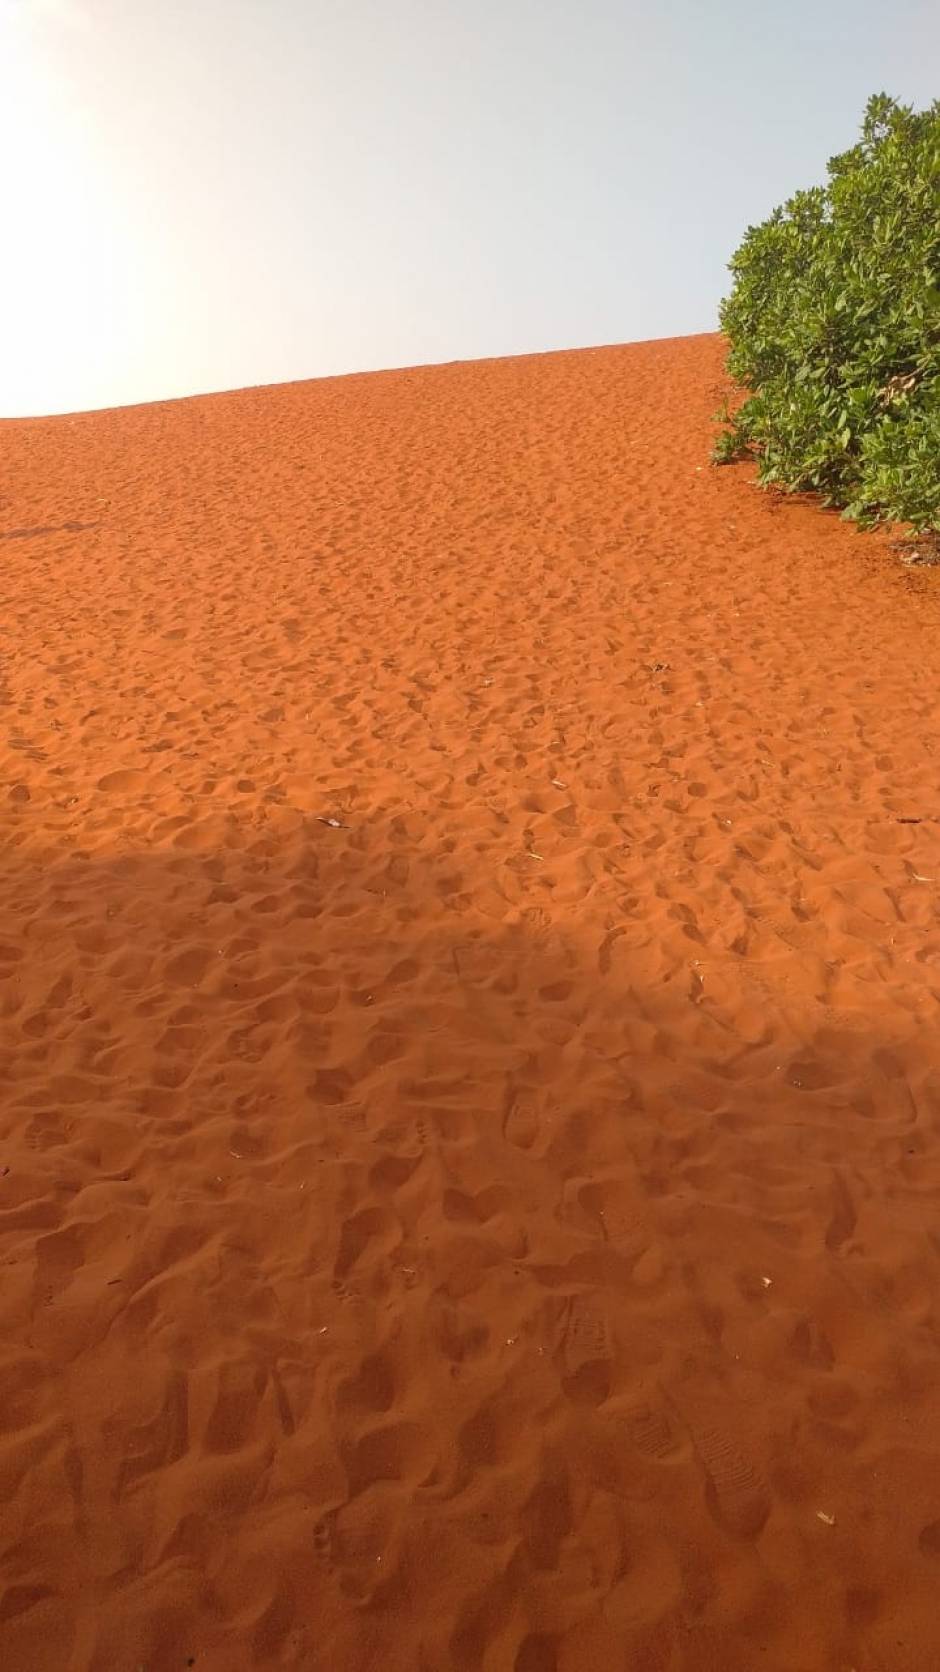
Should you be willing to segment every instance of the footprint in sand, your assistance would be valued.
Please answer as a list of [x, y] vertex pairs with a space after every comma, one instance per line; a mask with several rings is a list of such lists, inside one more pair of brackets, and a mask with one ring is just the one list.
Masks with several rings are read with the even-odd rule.
[[633, 1443], [642, 1454], [655, 1461], [661, 1461], [678, 1451], [679, 1443], [668, 1414], [662, 1406], [645, 1402], [633, 1408], [628, 1417], [628, 1430]]
[[344, 1408], [384, 1412], [390, 1410], [395, 1400], [397, 1377], [396, 1365], [392, 1355], [382, 1349], [364, 1357], [355, 1372], [341, 1382], [337, 1391], [337, 1403]]
[[141, 771], [133, 769], [119, 769], [104, 775], [97, 783], [98, 790], [107, 793], [135, 790], [143, 787], [147, 781], [146, 775]]
[[523, 1641], [518, 1650], [514, 1661], [513, 1672], [556, 1672], [558, 1661], [554, 1640], [550, 1637], [539, 1634], [529, 1634]]
[[399, 1239], [399, 1222], [393, 1213], [382, 1205], [362, 1209], [343, 1222], [338, 1250], [333, 1272], [335, 1286], [341, 1285], [371, 1245], [378, 1244], [378, 1256], [388, 1254]]
[[834, 1170], [832, 1180], [830, 1221], [825, 1236], [826, 1247], [833, 1252], [838, 1251], [856, 1229], [856, 1214], [854, 1204], [848, 1188], [842, 1175]]
[[540, 1120], [537, 1100], [535, 1094], [527, 1091], [516, 1091], [511, 1094], [505, 1114], [503, 1129], [506, 1140], [515, 1147], [524, 1150], [530, 1150], [535, 1144], [538, 1138], [540, 1129]]
[[696, 1437], [696, 1446], [707, 1476], [706, 1499], [709, 1510], [716, 1522], [737, 1538], [754, 1538], [761, 1531], [770, 1513], [771, 1501], [769, 1490], [755, 1466], [745, 1454], [740, 1451], [728, 1435], [716, 1428], [708, 1428], [700, 1431]]
[[612, 1362], [610, 1330], [606, 1307], [596, 1295], [575, 1295], [570, 1302], [562, 1352], [564, 1370], [563, 1385], [566, 1395], [575, 1402], [599, 1405], [610, 1395]]

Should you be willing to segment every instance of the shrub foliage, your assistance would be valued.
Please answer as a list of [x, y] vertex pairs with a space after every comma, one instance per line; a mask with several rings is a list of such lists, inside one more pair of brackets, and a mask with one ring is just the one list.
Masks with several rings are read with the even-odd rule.
[[748, 396], [733, 414], [726, 405], [719, 418], [727, 426], [714, 447], [716, 463], [751, 455], [759, 462], [759, 481], [789, 491], [813, 491], [864, 528], [885, 520], [910, 523], [917, 532], [940, 530], [940, 99], [920, 114], [880, 93], [868, 102], [859, 143], [829, 161], [827, 186], [800, 191], [759, 226], [751, 226], [729, 265], [734, 286], [721, 307], [721, 324], [729, 343], [728, 372]]

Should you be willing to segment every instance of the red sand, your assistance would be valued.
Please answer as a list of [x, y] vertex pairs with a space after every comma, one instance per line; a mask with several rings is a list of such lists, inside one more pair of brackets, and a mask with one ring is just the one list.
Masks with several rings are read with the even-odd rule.
[[706, 461], [723, 351], [711, 337], [285, 385], [119, 411], [3, 424], [0, 1024], [3, 1112], [0, 1152], [0, 1660], [5, 1672], [236, 1672], [255, 1667], [367, 1672], [922, 1672], [940, 1665], [940, 789], [940, 576], [904, 571], [882, 536], [864, 538], [813, 506], [775, 502]]

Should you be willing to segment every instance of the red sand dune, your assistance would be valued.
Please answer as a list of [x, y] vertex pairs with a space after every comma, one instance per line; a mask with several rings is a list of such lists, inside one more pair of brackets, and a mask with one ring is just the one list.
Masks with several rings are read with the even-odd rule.
[[707, 337], [351, 377], [2, 426], [0, 1176], [0, 1660], [5, 1672], [241, 1672], [252, 1667], [392, 1672], [925, 1672], [940, 1665], [940, 576], [903, 570], [883, 535], [864, 538], [817, 508], [759, 495], [747, 472], [707, 466], [723, 347]]

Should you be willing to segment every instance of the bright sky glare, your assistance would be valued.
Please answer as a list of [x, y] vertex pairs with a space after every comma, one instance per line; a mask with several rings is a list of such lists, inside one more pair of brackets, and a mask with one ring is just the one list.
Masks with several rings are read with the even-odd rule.
[[791, 0], [785, 9], [738, 0], [365, 0], [0, 0], [0, 143], [4, 172], [4, 258], [0, 266], [0, 416], [80, 410], [365, 369], [611, 343], [713, 330], [727, 261], [745, 228], [800, 186], [822, 181], [828, 156], [853, 142], [868, 94], [882, 89], [921, 108], [940, 93], [940, 6], [926, 0]]

